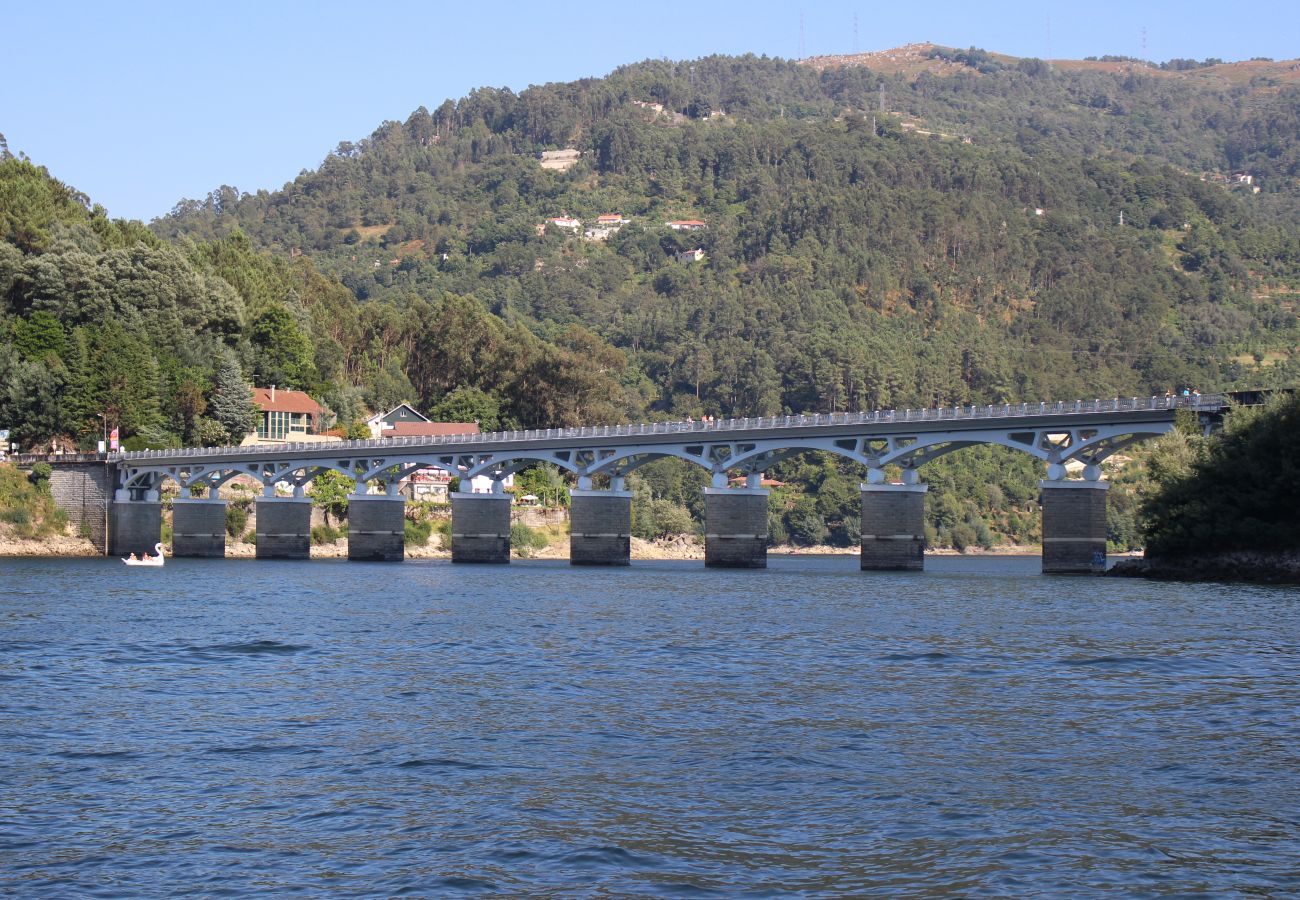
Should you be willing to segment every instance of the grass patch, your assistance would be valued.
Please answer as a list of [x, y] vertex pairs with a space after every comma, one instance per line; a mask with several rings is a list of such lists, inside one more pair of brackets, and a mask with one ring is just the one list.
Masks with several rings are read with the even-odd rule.
[[332, 526], [323, 524], [311, 528], [311, 541], [313, 545], [334, 544], [347, 533], [343, 530], [338, 529]]
[[14, 535], [21, 539], [34, 539], [64, 533], [69, 520], [67, 514], [56, 506], [49, 492], [48, 483], [50, 468], [48, 463], [37, 463], [31, 477], [11, 464], [0, 464], [0, 522], [10, 526]]

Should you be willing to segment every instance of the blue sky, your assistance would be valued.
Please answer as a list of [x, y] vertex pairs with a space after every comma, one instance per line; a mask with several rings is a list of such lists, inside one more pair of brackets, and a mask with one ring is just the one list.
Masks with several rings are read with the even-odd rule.
[[1293, 58], [1300, 54], [1300, 6], [1293, 2], [1086, 2], [811, 2], [625, 3], [421, 3], [398, 0], [379, 5], [230, 0], [221, 4], [10, 2], [0, 11], [0, 128], [13, 152], [22, 151], [116, 215], [151, 220], [185, 197], [201, 197], [223, 183], [249, 191], [279, 188], [305, 168], [313, 168], [341, 141], [363, 138], [385, 119], [404, 120], [411, 111], [486, 85], [521, 90], [531, 84], [603, 75], [620, 64], [655, 57], [687, 59], [714, 53], [754, 53], [791, 58], [855, 50], [868, 51], [922, 41], [1030, 56], [1069, 58], [1106, 54], [1142, 55], [1144, 28], [1146, 57]]

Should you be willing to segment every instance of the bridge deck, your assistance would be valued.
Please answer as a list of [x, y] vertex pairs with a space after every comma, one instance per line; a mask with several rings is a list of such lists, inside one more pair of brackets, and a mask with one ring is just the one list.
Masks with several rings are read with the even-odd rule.
[[897, 410], [731, 419], [712, 422], [665, 422], [555, 429], [536, 429], [434, 437], [410, 437], [332, 442], [259, 444], [240, 447], [153, 450], [108, 454], [109, 460], [139, 465], [170, 465], [192, 463], [248, 463], [291, 455], [297, 459], [323, 459], [378, 453], [435, 451], [456, 453], [497, 452], [527, 447], [553, 449], [627, 446], [660, 443], [680, 445], [684, 441], [717, 442], [862, 435], [895, 436], [936, 431], [1076, 427], [1098, 424], [1142, 424], [1171, 422], [1178, 408], [1217, 413], [1227, 404], [1223, 394], [1197, 397], [1162, 397]]

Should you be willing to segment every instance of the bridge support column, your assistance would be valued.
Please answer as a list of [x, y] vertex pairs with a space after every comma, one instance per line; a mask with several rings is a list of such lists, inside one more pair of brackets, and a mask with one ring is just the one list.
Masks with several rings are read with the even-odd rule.
[[219, 499], [176, 498], [173, 502], [173, 557], [223, 558], [225, 554], [226, 520], [226, 502]]
[[482, 494], [456, 492], [451, 494], [452, 512], [452, 563], [508, 563], [510, 559], [510, 524], [511, 496], [502, 493]]
[[578, 490], [570, 491], [571, 500], [570, 515], [571, 526], [570, 549], [570, 561], [572, 565], [593, 565], [624, 566], [630, 564], [631, 491], [623, 490]]
[[861, 540], [860, 569], [866, 571], [921, 571], [924, 567], [925, 532], [924, 527], [924, 501], [928, 486], [923, 484], [870, 482], [861, 485]]
[[405, 499], [399, 496], [362, 494], [353, 494], [349, 496], [348, 519], [348, 560], [379, 561], [400, 561], [404, 560]]
[[131, 500], [127, 490], [117, 490], [110, 516], [110, 553], [115, 556], [124, 557], [131, 553], [153, 555], [155, 545], [161, 542], [162, 506], [156, 491], [148, 491], [144, 500]]
[[310, 531], [312, 504], [310, 500], [302, 497], [283, 497], [263, 496], [256, 499], [256, 557], [260, 559], [310, 559], [311, 536]]
[[1102, 574], [1106, 567], [1107, 513], [1107, 492], [1111, 484], [1098, 480], [1050, 480], [1041, 482], [1043, 547], [1042, 556], [1042, 573], [1047, 574]]
[[743, 488], [710, 487], [705, 489], [706, 498], [705, 537], [706, 548], [705, 563], [706, 567], [751, 568], [765, 568], [767, 564], [768, 524], [768, 490], [755, 487]]

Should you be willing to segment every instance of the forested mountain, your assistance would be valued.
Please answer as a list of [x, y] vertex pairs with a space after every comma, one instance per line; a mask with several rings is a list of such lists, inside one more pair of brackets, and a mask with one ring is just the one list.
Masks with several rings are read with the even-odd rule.
[[[1297, 181], [1297, 82], [1260, 74], [1245, 86], [1194, 72], [1080, 70], [939, 47], [922, 55], [938, 69], [881, 74], [865, 66], [802, 65], [767, 59], [715, 57], [682, 64], [654, 61], [625, 67], [602, 79], [508, 91], [484, 90], [383, 126], [365, 141], [343, 144], [318, 168], [277, 192], [242, 195], [226, 187], [154, 223], [159, 234], [211, 239], [240, 230], [264, 247], [310, 257], [378, 311], [451, 292], [544, 336], [579, 323], [627, 353], [625, 413], [734, 414], [1141, 393], [1177, 388], [1267, 383], [1296, 377], [1293, 280], [1300, 269], [1300, 240], [1294, 218]], [[612, 212], [632, 221], [603, 243], [538, 223], [567, 214], [588, 222]], [[582, 151], [578, 164], [562, 172], [542, 168], [534, 153], [562, 146]], [[1234, 174], [1248, 166], [1255, 185], [1233, 189], [1198, 173]], [[698, 218], [702, 232], [672, 231], [665, 222]], [[706, 259], [683, 265], [676, 254], [698, 246]], [[423, 403], [440, 391], [414, 376]], [[422, 363], [408, 354], [402, 362], [409, 375]]]
[[306, 258], [291, 259], [256, 250], [242, 233], [207, 242], [161, 240], [138, 222], [109, 219], [83, 196], [26, 159], [0, 158], [0, 422], [22, 447], [48, 446], [51, 438], [90, 447], [106, 427], [119, 426], [128, 448], [238, 442], [250, 428], [246, 411], [222, 411], [220, 372], [233, 371], [233, 381], [305, 389], [325, 402], [343, 427], [416, 394], [406, 373], [411, 372], [445, 407], [447, 417], [478, 419], [488, 428], [502, 420], [569, 424], [620, 415], [622, 355], [579, 326], [556, 329], [550, 342], [491, 315], [473, 300], [448, 294], [391, 305], [366, 307]]
[[[1300, 375], [1295, 300], [1300, 293], [1300, 64], [1018, 60], [981, 51], [922, 47], [801, 63], [754, 57], [639, 62], [600, 78], [512, 91], [485, 88], [384, 125], [278, 191], [246, 194], [225, 186], [149, 225], [114, 220], [39, 167], [0, 148], [0, 420], [29, 446], [60, 436], [90, 444], [109, 415], [135, 446], [228, 441], [244, 424], [218, 400], [222, 376], [309, 390], [347, 424], [404, 399], [435, 415], [507, 427], [1102, 396], [1294, 383]], [[975, 449], [928, 467], [935, 539], [966, 544], [995, 533], [1032, 540], [1033, 461]], [[853, 541], [854, 475], [828, 459], [787, 462], [774, 475], [816, 490], [790, 494], [773, 532]], [[644, 473], [657, 501], [697, 504], [694, 476], [665, 468]]]

